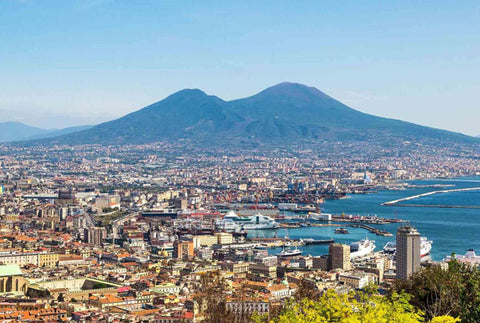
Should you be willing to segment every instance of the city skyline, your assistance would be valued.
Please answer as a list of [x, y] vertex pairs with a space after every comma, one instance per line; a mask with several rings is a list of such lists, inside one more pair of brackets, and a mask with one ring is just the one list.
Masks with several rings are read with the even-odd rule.
[[67, 3], [56, 1], [0, 1], [0, 16], [3, 24], [0, 38], [4, 46], [0, 54], [0, 69], [2, 92], [0, 99], [1, 122], [18, 121], [44, 128], [56, 128], [84, 124], [95, 124], [117, 118], [161, 99], [173, 92], [186, 88], [197, 88], [226, 100], [246, 97], [274, 84], [284, 81], [298, 82], [314, 86], [351, 107], [367, 113], [478, 136], [477, 126], [479, 118], [474, 98], [479, 89], [474, 76], [479, 72], [478, 44], [476, 37], [480, 27], [478, 22], [479, 4], [468, 1], [460, 4], [441, 1], [430, 4], [375, 4], [367, 2], [350, 2], [341, 7], [329, 2], [290, 5], [284, 2], [255, 4], [252, 11], [252, 4], [188, 3], [183, 5], [152, 2], [132, 3], [121, 1], [90, 1]]

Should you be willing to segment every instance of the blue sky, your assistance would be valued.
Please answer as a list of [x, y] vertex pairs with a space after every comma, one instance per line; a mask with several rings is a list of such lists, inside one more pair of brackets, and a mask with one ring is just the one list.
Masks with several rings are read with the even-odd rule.
[[198, 88], [225, 99], [234, 99], [251, 95], [267, 87], [283, 81], [299, 82], [314, 86], [352, 107], [368, 113], [476, 135], [480, 135], [480, 1], [229, 1], [63, 0], [0, 0], [0, 121], [16, 120], [43, 127], [52, 128], [105, 121], [138, 109], [183, 88]]

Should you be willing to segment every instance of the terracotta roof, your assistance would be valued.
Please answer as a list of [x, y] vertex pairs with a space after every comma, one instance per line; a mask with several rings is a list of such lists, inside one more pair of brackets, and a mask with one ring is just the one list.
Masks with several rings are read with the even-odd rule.
[[280, 284], [274, 284], [276, 285], [268, 286], [267, 289], [272, 292], [284, 290], [289, 288], [284, 285]]

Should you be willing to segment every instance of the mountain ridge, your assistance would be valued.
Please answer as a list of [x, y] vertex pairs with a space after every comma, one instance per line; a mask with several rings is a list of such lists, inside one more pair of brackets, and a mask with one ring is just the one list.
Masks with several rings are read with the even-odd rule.
[[139, 144], [167, 140], [189, 139], [206, 141], [225, 140], [257, 140], [267, 142], [292, 142], [300, 140], [329, 140], [350, 141], [373, 140], [389, 140], [393, 142], [397, 140], [427, 142], [432, 140], [442, 142], [479, 143], [476, 138], [461, 134], [402, 121], [375, 116], [358, 111], [340, 102], [314, 87], [310, 87], [299, 83], [283, 82], [267, 88], [252, 96], [236, 100], [226, 101], [214, 95], [209, 95], [198, 89], [184, 89], [176, 92], [157, 102], [117, 119], [103, 123], [86, 130], [37, 142], [49, 144], [81, 144], [92, 143], [115, 144]]
[[30, 126], [20, 122], [12, 121], [9, 121], [0, 123], [0, 142], [5, 142], [14, 140], [27, 139], [33, 136], [40, 135], [47, 132], [49, 130], [42, 129], [38, 127]]
[[0, 142], [7, 142], [23, 140], [35, 140], [48, 138], [55, 137], [85, 130], [93, 126], [88, 125], [82, 126], [74, 126], [61, 129], [45, 129], [33, 126], [31, 126], [21, 122], [12, 121], [0, 122]]

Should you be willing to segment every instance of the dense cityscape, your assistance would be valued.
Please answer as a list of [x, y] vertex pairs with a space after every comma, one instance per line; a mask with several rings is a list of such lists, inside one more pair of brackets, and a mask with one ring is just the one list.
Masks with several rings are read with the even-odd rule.
[[[221, 151], [205, 148], [158, 143], [138, 146], [42, 146], [20, 147], [6, 145], [1, 148], [0, 194], [1, 238], [0, 266], [2, 302], [0, 317], [4, 322], [21, 320], [33, 322], [47, 321], [150, 322], [191, 322], [212, 321], [212, 311], [239, 322], [248, 322], [253, 314], [272, 316], [291, 298], [305, 290], [320, 294], [328, 290], [343, 294], [363, 289], [374, 283], [381, 290], [388, 290], [397, 279], [407, 279], [415, 270], [433, 261], [420, 261], [431, 249], [422, 244], [418, 231], [404, 222], [398, 232], [381, 231], [381, 222], [399, 220], [321, 213], [324, 200], [345, 198], [352, 194], [374, 194], [378, 190], [403, 190], [412, 179], [451, 177], [478, 175], [480, 171], [478, 155], [466, 153], [462, 157], [446, 149], [440, 154], [374, 149], [363, 143], [358, 148], [364, 154], [327, 155], [308, 149], [290, 151], [282, 149], [241, 151], [229, 150]], [[329, 225], [338, 227], [334, 233], [347, 234], [349, 226], [356, 226], [380, 235], [397, 235], [397, 245], [406, 245], [399, 249], [374, 251], [365, 240], [354, 242], [350, 245], [320, 240], [305, 241], [283, 237], [264, 238], [250, 235], [252, 231]], [[302, 244], [330, 243], [328, 255], [301, 254]], [[478, 265], [480, 258], [471, 252], [457, 261]], [[282, 252], [268, 252], [271, 247], [282, 247]]]

